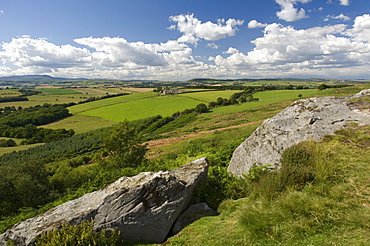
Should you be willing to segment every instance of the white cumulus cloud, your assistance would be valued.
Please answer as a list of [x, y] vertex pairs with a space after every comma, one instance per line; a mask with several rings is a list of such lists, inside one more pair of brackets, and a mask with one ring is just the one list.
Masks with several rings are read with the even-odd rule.
[[304, 4], [313, 1], [311, 0], [275, 0], [276, 3], [280, 5], [281, 9], [281, 11], [276, 12], [276, 14], [279, 18], [288, 22], [296, 21], [308, 17], [306, 14], [305, 10], [302, 8], [298, 10], [294, 5], [300, 2]]
[[330, 19], [337, 19], [345, 21], [347, 21], [351, 20], [351, 18], [347, 16], [346, 16], [342, 13], [337, 16], [331, 15], [327, 15], [325, 19], [324, 20], [324, 21], [328, 21]]
[[166, 65], [166, 61], [160, 53], [156, 52], [156, 46], [155, 46], [141, 42], [136, 42], [130, 43], [126, 39], [117, 37], [112, 38], [110, 37], [97, 38], [90, 37], [86, 38], [82, 38], [76, 39], [74, 41], [80, 44], [85, 45], [96, 50], [92, 55], [93, 59], [98, 62], [103, 66], [111, 67], [120, 66], [125, 63], [131, 62], [138, 65], [157, 66], [161, 66]]
[[350, 2], [349, 0], [339, 0], [341, 5], [347, 6], [351, 3]]
[[261, 23], [255, 20], [251, 20], [248, 24], [248, 28], [252, 29], [255, 28], [262, 28], [267, 26], [268, 24]]
[[206, 46], [212, 49], [218, 49], [219, 47], [217, 44], [213, 43], [208, 43]]
[[331, 71], [334, 76], [335, 72], [348, 72], [351, 67], [370, 67], [370, 15], [364, 15], [356, 18], [352, 29], [343, 24], [320, 27], [316, 27], [298, 30], [290, 26], [285, 26], [275, 23], [269, 25], [265, 28], [263, 37], [257, 38], [251, 42], [256, 46], [253, 50], [245, 54], [239, 51], [234, 48], [230, 48], [226, 53], [231, 55], [225, 58], [219, 55], [212, 59], [217, 66], [232, 70], [238, 70], [242, 71], [247, 70], [254, 74], [258, 71], [263, 74], [269, 74], [273, 72], [275, 74], [290, 73], [294, 72], [295, 74], [315, 71], [317, 73], [322, 73]]
[[188, 14], [184, 15], [171, 16], [169, 19], [178, 24], [170, 26], [172, 30], [176, 29], [184, 34], [177, 40], [180, 42], [196, 44], [200, 39], [204, 39], [210, 41], [214, 41], [231, 36], [235, 35], [237, 30], [237, 26], [241, 25], [245, 22], [243, 20], [229, 19], [227, 20], [223, 19], [219, 19], [217, 23], [213, 23], [209, 21], [204, 23], [195, 17], [194, 18], [194, 14]]
[[15, 65], [21, 67], [34, 66], [38, 67], [59, 68], [78, 66], [82, 66], [90, 62], [91, 57], [88, 49], [78, 48], [71, 45], [64, 45], [58, 46], [49, 42], [45, 39], [33, 39], [27, 36], [24, 36], [19, 38], [13, 38], [11, 42], [2, 44], [3, 51], [0, 54], [0, 58], [9, 62], [11, 62]]
[[364, 14], [366, 15], [358, 16], [356, 17], [354, 21], [353, 28], [349, 30], [347, 30], [347, 34], [357, 41], [368, 42], [369, 47], [370, 45], [370, 14]]

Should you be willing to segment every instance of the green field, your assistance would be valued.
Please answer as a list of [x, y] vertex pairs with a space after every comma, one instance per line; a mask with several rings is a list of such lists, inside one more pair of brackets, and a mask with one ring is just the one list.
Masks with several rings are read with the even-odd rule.
[[45, 125], [41, 126], [44, 128], [57, 129], [65, 128], [63, 129], [73, 129], [76, 133], [77, 134], [87, 132], [93, 130], [99, 129], [104, 127], [108, 127], [116, 123], [111, 121], [110, 121], [97, 117], [79, 114], [76, 114], [72, 116], [62, 120]]
[[201, 101], [190, 98], [183, 97], [174, 95], [175, 96], [159, 96], [130, 101], [123, 103], [102, 107], [80, 113], [82, 114], [91, 116], [100, 117], [104, 119], [117, 122], [122, 121], [126, 119], [130, 121], [149, 117], [159, 115], [166, 117], [166, 116], [170, 116], [174, 113], [178, 111], [182, 111], [189, 108], [194, 108], [197, 104], [201, 103]]
[[[73, 129], [77, 132], [87, 132], [90, 127], [83, 127], [91, 122], [93, 128], [105, 127], [113, 122], [123, 121], [124, 119], [133, 120], [144, 118], [157, 115], [165, 116], [169, 116], [178, 111], [195, 107], [198, 103], [203, 103], [207, 104], [211, 101], [215, 101], [218, 97], [227, 98], [239, 91], [206, 91], [180, 94], [171, 96], [159, 96], [155, 93], [151, 92], [140, 93], [105, 99], [77, 105], [68, 108], [74, 116], [71, 120], [67, 119], [46, 126], [53, 129], [60, 128]], [[359, 91], [359, 88], [352, 89], [348, 88], [344, 89], [328, 89], [321, 91], [316, 89], [302, 90], [281, 90], [261, 92], [254, 94], [254, 98], [259, 98], [259, 101], [230, 106], [214, 108], [210, 113], [200, 115], [199, 118], [218, 118], [223, 122], [212, 122], [213, 127], [219, 126], [223, 127], [226, 121], [236, 122], [235, 124], [243, 123], [234, 118], [230, 119], [221, 116], [231, 114], [266, 106], [276, 103], [289, 101], [281, 107], [289, 105], [288, 103], [299, 99], [298, 94], [302, 94], [303, 98], [318, 96], [337, 95], [341, 96], [340, 91], [348, 91], [345, 95], [353, 94]], [[86, 116], [92, 116], [93, 118], [76, 117], [80, 114]], [[212, 126], [208, 124], [208, 129]]]
[[45, 88], [36, 90], [42, 92], [42, 94], [51, 95], [60, 95], [77, 94], [81, 94], [81, 92], [75, 91], [75, 90], [59, 88]]
[[71, 113], [74, 114], [83, 112], [113, 105], [134, 101], [156, 96], [156, 94], [152, 92], [148, 92], [150, 93], [143, 93], [127, 95], [116, 97], [106, 99], [77, 105], [68, 108]]
[[[224, 107], [216, 108], [212, 109], [213, 112], [218, 113], [231, 113], [238, 112], [255, 108], [267, 105], [285, 101], [294, 101], [299, 99], [298, 95], [302, 93], [302, 98], [319, 97], [333, 95], [343, 96], [340, 94], [340, 90], [336, 89], [328, 89], [321, 91], [314, 89], [307, 89], [305, 90], [276, 90], [272, 91], [258, 92], [252, 95], [260, 100], [242, 104]], [[346, 93], [345, 95], [350, 95], [359, 91], [361, 91], [357, 88], [352, 94], [352, 91]]]
[[21, 95], [21, 93], [16, 90], [6, 89], [2, 90], [0, 90], [0, 97], [4, 97], [17, 96]]
[[207, 104], [212, 101], [216, 101], [217, 98], [220, 97], [229, 99], [230, 96], [238, 92], [240, 92], [243, 90], [228, 90], [226, 91], [205, 91], [193, 93], [189, 93], [179, 94], [179, 96], [192, 98], [201, 101], [206, 102]]

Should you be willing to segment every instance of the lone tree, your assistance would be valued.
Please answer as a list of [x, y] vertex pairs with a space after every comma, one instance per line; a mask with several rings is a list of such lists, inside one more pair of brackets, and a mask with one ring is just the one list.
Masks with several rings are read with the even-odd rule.
[[199, 114], [201, 113], [205, 113], [208, 112], [208, 107], [203, 103], [199, 104], [195, 107], [195, 112]]
[[325, 84], [321, 84], [316, 88], [321, 91], [329, 87]]
[[141, 137], [135, 128], [129, 125], [127, 120], [126, 120], [113, 127], [112, 134], [105, 139], [104, 142], [105, 146], [111, 155], [115, 160], [119, 167], [134, 167], [140, 165], [144, 159], [145, 154], [147, 150], [147, 145], [141, 144]]

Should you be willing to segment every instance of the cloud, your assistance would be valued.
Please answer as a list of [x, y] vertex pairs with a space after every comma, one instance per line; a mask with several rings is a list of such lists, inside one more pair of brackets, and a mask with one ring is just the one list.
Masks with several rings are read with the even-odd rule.
[[217, 44], [213, 43], [208, 43], [206, 46], [212, 49], [218, 49], [219, 47]]
[[336, 70], [343, 67], [348, 72], [350, 67], [364, 67], [368, 68], [370, 65], [370, 15], [364, 15], [356, 18], [352, 29], [343, 24], [297, 30], [293, 27], [274, 23], [264, 27], [264, 36], [251, 41], [256, 46], [253, 50], [245, 54], [234, 48], [230, 48], [226, 53], [231, 55], [225, 58], [220, 55], [212, 58], [216, 65], [225, 69], [243, 71], [247, 70], [251, 73], [269, 74], [272, 73], [276, 74], [297, 73], [302, 71], [320, 73], [331, 71], [335, 71], [339, 72], [344, 70]]
[[176, 29], [184, 34], [177, 40], [180, 42], [196, 44], [200, 39], [204, 39], [210, 41], [214, 41], [235, 35], [238, 25], [242, 25], [244, 22], [243, 20], [229, 19], [225, 21], [225, 19], [219, 19], [217, 23], [207, 22], [203, 23], [194, 16], [194, 14], [189, 14], [185, 15], [170, 16], [169, 20], [177, 23], [176, 25], [172, 25], [169, 29], [174, 30]]
[[4, 14], [6, 13], [2, 10], [0, 10], [0, 16]]
[[12, 63], [17, 66], [22, 67], [34, 66], [52, 68], [61, 68], [77, 66], [82, 66], [91, 60], [90, 53], [87, 49], [79, 48], [69, 45], [56, 46], [45, 39], [32, 39], [26, 35], [19, 38], [13, 38], [11, 42], [2, 44], [3, 51], [0, 54], [0, 58]]
[[349, 0], [339, 0], [341, 5], [346, 6], [348, 6], [350, 4]]
[[281, 19], [290, 22], [296, 21], [308, 17], [306, 14], [304, 9], [302, 8], [299, 10], [293, 6], [299, 2], [304, 4], [313, 1], [311, 0], [275, 0], [276, 3], [280, 5], [281, 9], [281, 11], [276, 12], [276, 14], [280, 20]]
[[240, 52], [235, 48], [231, 47], [228, 47], [230, 48], [226, 51], [225, 51], [221, 53], [228, 54], [236, 54]]
[[251, 20], [248, 24], [248, 28], [252, 29], [255, 28], [259, 28], [266, 27], [268, 24], [259, 23], [259, 22], [255, 20]]
[[353, 28], [346, 31], [346, 33], [347, 35], [352, 37], [355, 40], [361, 42], [368, 42], [369, 47], [370, 45], [370, 14], [364, 14], [366, 15], [358, 16], [356, 17], [354, 21]]
[[[251, 41], [255, 48], [246, 53], [232, 47], [212, 57], [193, 57], [193, 50], [190, 45], [177, 39], [161, 43], [132, 42], [120, 37], [105, 37], [101, 38], [89, 37], [75, 39], [76, 45], [57, 45], [50, 42], [46, 39], [34, 39], [28, 36], [17, 37], [6, 43], [2, 43], [0, 47], [0, 74], [4, 75], [27, 74], [47, 74], [63, 77], [79, 77], [98, 78], [178, 80], [200, 77], [289, 77], [310, 76], [341, 77], [362, 76], [369, 77], [370, 65], [370, 13], [355, 17], [352, 25], [341, 24], [299, 29], [277, 23], [263, 24], [256, 21], [250, 21], [250, 27], [265, 25], [259, 37]], [[216, 34], [207, 36], [211, 31], [221, 35], [217, 28], [203, 33], [194, 27], [203, 28], [202, 22], [194, 18], [189, 30], [178, 35], [200, 40], [206, 37], [216, 37]], [[233, 31], [223, 32], [225, 37], [236, 31], [236, 26], [229, 25]], [[213, 42], [208, 42], [207, 47], [219, 47]], [[225, 21], [220, 26], [222, 30], [229, 24]], [[179, 29], [177, 24], [172, 28]]]
[[[156, 43], [150, 44], [142, 42], [128, 42], [125, 38], [111, 37], [96, 38], [90, 37], [75, 39], [76, 43], [90, 48], [80, 48], [70, 45], [63, 45], [59, 46], [51, 43], [44, 39], [33, 39], [28, 36], [12, 39], [11, 42], [2, 44], [2, 51], [0, 51], [0, 67], [2, 62], [3, 66], [0, 70], [5, 72], [1, 74], [48, 74], [52, 73], [58, 76], [77, 77], [100, 77], [104, 75], [108, 78], [127, 76], [134, 76], [138, 74], [145, 75], [146, 70], [150, 76], [161, 74], [156, 70], [167, 71], [172, 71], [178, 69], [186, 69], [190, 66], [195, 66], [202, 65], [197, 63], [192, 56], [192, 49], [183, 43], [180, 43], [175, 40], [170, 40], [164, 43]], [[10, 65], [12, 64], [20, 68], [12, 69], [3, 65]], [[152, 75], [147, 71], [151, 71]]]
[[323, 20], [325, 21], [329, 21], [329, 19], [337, 19], [345, 21], [347, 21], [351, 20], [351, 18], [347, 16], [345, 16], [345, 15], [341, 13], [341, 14], [337, 16], [331, 15], [327, 15], [325, 19]]
[[[122, 66], [123, 64], [131, 62], [137, 65], [152, 66], [163, 66], [167, 64], [166, 60], [163, 57], [156, 49], [159, 46], [155, 45], [146, 44], [142, 42], [136, 42], [130, 43], [125, 39], [117, 37], [113, 38], [109, 37], [97, 38], [90, 37], [86, 38], [81, 38], [73, 40], [77, 43], [87, 46], [96, 50], [92, 55], [93, 60], [98, 62], [102, 66], [111, 67]], [[166, 49], [162, 47], [163, 50], [167, 50]]]

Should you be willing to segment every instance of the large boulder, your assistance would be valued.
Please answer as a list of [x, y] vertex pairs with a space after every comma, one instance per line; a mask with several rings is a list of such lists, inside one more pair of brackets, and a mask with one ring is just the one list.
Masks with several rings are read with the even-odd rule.
[[194, 196], [194, 191], [199, 182], [207, 178], [208, 162], [206, 158], [202, 158], [171, 171], [145, 172], [133, 177], [123, 177], [105, 188], [85, 195], [77, 199], [65, 203], [50, 210], [45, 213], [17, 224], [0, 236], [0, 246], [6, 245], [6, 241], [10, 239], [18, 245], [32, 245], [41, 233], [60, 227], [64, 223], [77, 224], [83, 221], [94, 220], [94, 229], [114, 229], [121, 232], [122, 239], [128, 241], [164, 242], [177, 218], [188, 208]]
[[270, 164], [279, 168], [279, 163], [282, 153], [288, 148], [303, 141], [321, 141], [325, 135], [331, 135], [337, 130], [344, 128], [348, 123], [353, 122], [366, 125], [370, 124], [370, 116], [368, 110], [360, 110], [367, 107], [356, 107], [356, 103], [350, 101], [353, 99], [366, 96], [370, 96], [370, 90], [368, 89], [349, 97], [327, 97], [304, 99], [295, 102], [275, 116], [266, 120], [234, 151], [232, 158], [227, 170], [237, 176], [241, 176], [246, 173], [255, 165], [259, 165]]

